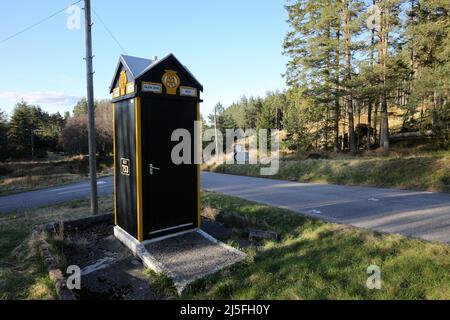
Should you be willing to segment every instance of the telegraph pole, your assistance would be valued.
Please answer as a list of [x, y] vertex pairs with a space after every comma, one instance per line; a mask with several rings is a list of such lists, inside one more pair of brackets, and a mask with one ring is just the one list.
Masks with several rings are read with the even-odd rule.
[[93, 57], [92, 52], [92, 39], [91, 6], [90, 0], [84, 0], [85, 5], [84, 9], [85, 13], [85, 38], [86, 56], [87, 88], [88, 123], [89, 157], [91, 192], [91, 214], [98, 214], [97, 187], [97, 182], [96, 153], [95, 130], [94, 94], [93, 87], [93, 65], [92, 61]]
[[215, 149], [216, 155], [216, 164], [219, 164], [219, 145], [218, 138], [217, 127], [217, 123], [216, 106], [214, 106], [214, 119], [215, 137], [215, 141], [216, 151]]
[[33, 160], [34, 158], [34, 130], [32, 129], [30, 130], [31, 134], [31, 156]]

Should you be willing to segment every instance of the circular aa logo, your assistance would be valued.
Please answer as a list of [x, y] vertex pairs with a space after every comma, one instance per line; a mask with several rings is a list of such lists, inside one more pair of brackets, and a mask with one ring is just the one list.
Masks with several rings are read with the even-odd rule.
[[168, 94], [176, 94], [177, 89], [180, 84], [180, 80], [178, 76], [176, 71], [170, 70], [164, 70], [166, 71], [162, 78], [162, 82], [166, 88]]

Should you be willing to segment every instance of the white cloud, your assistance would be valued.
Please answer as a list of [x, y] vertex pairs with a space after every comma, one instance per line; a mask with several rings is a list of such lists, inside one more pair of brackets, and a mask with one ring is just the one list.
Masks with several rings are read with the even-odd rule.
[[14, 91], [0, 91], [0, 103], [9, 105], [11, 109], [14, 104], [23, 100], [31, 104], [40, 106], [44, 109], [52, 112], [59, 111], [71, 110], [72, 108], [81, 98], [80, 96], [73, 95], [61, 92], [51, 91], [18, 92]]
[[24, 100], [32, 104], [38, 104], [44, 106], [48, 104], [65, 106], [70, 105], [74, 105], [81, 97], [60, 92], [48, 91], [50, 92], [30, 92], [19, 95]]
[[5, 92], [0, 92], [0, 99], [8, 100], [12, 100], [17, 98], [17, 93], [16, 93], [12, 91], [3, 91]]

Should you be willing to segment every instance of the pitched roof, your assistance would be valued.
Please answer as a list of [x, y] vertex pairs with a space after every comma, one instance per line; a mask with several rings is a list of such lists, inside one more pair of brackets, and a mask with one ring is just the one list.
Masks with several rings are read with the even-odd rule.
[[110, 88], [111, 92], [112, 92], [119, 69], [122, 63], [125, 67], [132, 75], [135, 81], [160, 63], [172, 56], [178, 65], [186, 71], [191, 78], [196, 82], [199, 87], [201, 91], [203, 91], [203, 87], [188, 69], [187, 67], [180, 63], [178, 59], [171, 53], [161, 59], [155, 60], [146, 59], [132, 56], [125, 55], [121, 55], [116, 69], [115, 76], [111, 83]]
[[116, 69], [114, 79], [113, 77], [110, 87], [110, 89], [111, 93], [114, 88], [115, 82], [118, 75], [118, 71], [120, 70], [122, 64], [132, 75], [133, 77], [134, 78], [150, 65], [154, 62], [152, 60], [136, 57], [125, 55], [121, 55], [118, 63]]
[[135, 78], [144, 70], [154, 62], [152, 60], [136, 57], [124, 55], [121, 55], [121, 59], [126, 66], [133, 75]]

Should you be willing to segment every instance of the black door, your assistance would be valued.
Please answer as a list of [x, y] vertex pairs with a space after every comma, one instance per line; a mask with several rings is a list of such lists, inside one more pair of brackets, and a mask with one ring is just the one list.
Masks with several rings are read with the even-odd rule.
[[[143, 227], [144, 239], [147, 239], [196, 227], [197, 223], [197, 166], [193, 163], [194, 149], [194, 122], [196, 118], [196, 102], [177, 99], [166, 99], [162, 100], [150, 98], [143, 98], [141, 102], [142, 164], [142, 183]], [[190, 134], [191, 140], [190, 149], [191, 159], [190, 164], [174, 164], [171, 157], [173, 147], [180, 142], [170, 140], [175, 129], [186, 129]]]
[[136, 151], [135, 136], [135, 106], [133, 100], [126, 100], [114, 103], [115, 113], [115, 162], [116, 196], [117, 224], [131, 235], [137, 238], [137, 224], [136, 219], [137, 215], [136, 198], [136, 173], [135, 166], [136, 160], [135, 155]]

